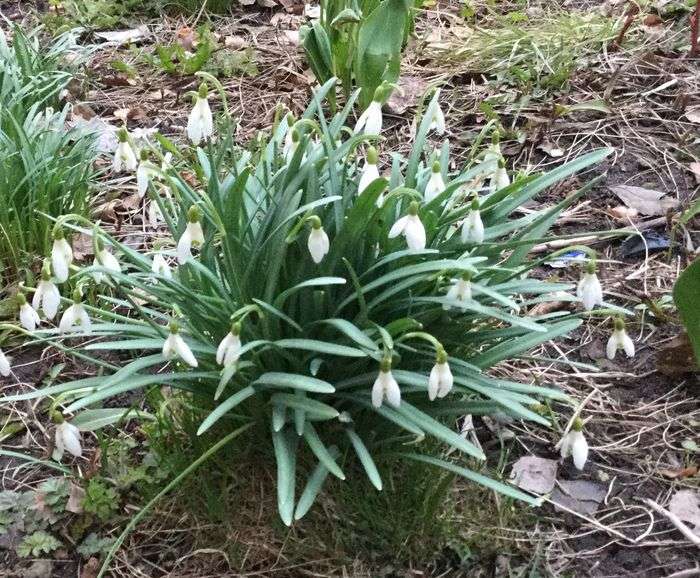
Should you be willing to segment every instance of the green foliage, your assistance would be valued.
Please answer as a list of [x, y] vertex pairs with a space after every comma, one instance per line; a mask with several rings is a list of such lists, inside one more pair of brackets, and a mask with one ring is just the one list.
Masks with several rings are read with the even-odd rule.
[[[317, 91], [314, 102], [292, 128], [286, 117], [256, 154], [237, 148], [230, 130], [221, 131], [215, 143], [183, 156], [183, 170], [198, 177], [196, 184], [173, 168], [159, 175], [171, 190], [171, 202], [150, 191], [152, 202], [158, 203], [175, 243], [200, 218], [205, 237], [197, 258], [183, 258], [173, 279], [152, 273], [152, 260], [95, 228], [94, 234], [121, 256], [122, 273], [91, 266], [74, 275], [73, 284], [96, 295], [92, 305], [84, 305], [95, 319], [92, 335], [102, 337], [81, 351], [139, 352], [137, 358], [123, 363], [115, 373], [77, 380], [6, 398], [10, 401], [60, 393], [70, 399], [66, 412], [88, 409], [117, 394], [166, 385], [183, 392], [183, 399], [200, 417], [198, 435], [208, 432], [219, 439], [249, 423], [255, 432], [256, 450], [276, 460], [278, 509], [286, 525], [306, 514], [330, 476], [344, 481], [352, 471], [364, 472], [374, 488], [388, 490], [382, 469], [388, 462], [418, 462], [459, 475], [510, 497], [537, 504], [530, 496], [480, 472], [483, 452], [453, 430], [455, 419], [465, 414], [501, 413], [546, 425], [550, 422], [531, 409], [541, 398], [568, 399], [560, 391], [488, 376], [483, 370], [575, 329], [581, 322], [573, 312], [525, 315], [531, 304], [563, 299], [558, 292], [572, 287], [528, 277], [538, 262], [526, 259], [531, 247], [543, 241], [559, 214], [591, 187], [592, 183], [553, 206], [517, 218], [515, 211], [544, 189], [603, 159], [610, 151], [598, 150], [537, 177], [527, 176], [480, 199], [480, 211], [486, 227], [484, 243], [462, 241], [458, 228], [474, 207], [468, 200], [498, 168], [496, 150], [451, 175], [444, 169], [446, 189], [429, 203], [422, 197], [436, 157], [427, 136], [438, 105], [436, 96], [427, 108], [408, 158], [395, 154], [390, 179], [377, 178], [358, 196], [357, 183], [362, 163], [358, 150], [374, 138], [357, 134], [343, 141], [352, 98], [342, 112], [327, 120], [319, 103], [335, 87], [332, 80]], [[404, 238], [388, 238], [393, 223], [413, 211], [426, 229], [426, 248], [407, 250]], [[389, 364], [401, 390], [401, 404], [374, 407], [370, 393], [379, 372]], [[428, 400], [428, 375], [437, 358], [445, 357], [454, 375], [454, 386], [447, 399]], [[309, 224], [321, 224], [330, 239], [330, 250], [317, 265], [307, 249]], [[231, 331], [240, 332], [240, 358], [222, 369], [216, 360], [217, 346]], [[197, 358], [186, 367], [186, 354], [166, 362], [161, 352], [178, 335]], [[465, 274], [471, 277], [473, 297], [462, 302], [444, 295]], [[92, 291], [92, 276], [98, 271], [110, 277], [112, 289]], [[36, 335], [59, 345], [64, 336], [48, 329]], [[297, 146], [284, 153], [284, 142], [291, 129], [298, 135]], [[104, 484], [97, 493], [99, 503], [116, 503]], [[439, 155], [442, 168], [450, 166], [447, 142]], [[71, 216], [56, 226], [71, 226]]]
[[673, 297], [694, 349], [696, 359], [700, 365], [700, 259], [695, 259], [681, 274], [677, 280], [673, 292]]
[[93, 556], [100, 556], [106, 553], [112, 546], [114, 542], [114, 539], [99, 536], [96, 532], [92, 532], [77, 546], [76, 550], [83, 558], [88, 559]]
[[[41, 47], [36, 36], [15, 28], [11, 48], [0, 31], [0, 189], [2, 196], [0, 207], [0, 276], [12, 276], [21, 268], [32, 264], [38, 253], [47, 253], [50, 246], [50, 224], [39, 213], [56, 216], [70, 212], [87, 215], [89, 201], [88, 190], [95, 173], [92, 162], [96, 155], [93, 136], [82, 129], [65, 129], [69, 106], [57, 111], [51, 107], [59, 105], [59, 94], [72, 78], [75, 64], [85, 57], [86, 51], [77, 46], [70, 34], [63, 35], [47, 47]], [[69, 55], [72, 63], [67, 65]]]
[[208, 27], [202, 26], [197, 29], [197, 47], [194, 53], [187, 52], [181, 44], [176, 42], [167, 45], [159, 44], [155, 46], [155, 56], [147, 56], [146, 58], [151, 64], [160, 68], [168, 74], [179, 76], [188, 76], [200, 71], [205, 71], [217, 77], [254, 76], [259, 73], [255, 61], [255, 50], [251, 47], [238, 51], [222, 50]]
[[51, 535], [43, 531], [36, 531], [23, 539], [17, 549], [17, 554], [22, 557], [39, 557], [50, 553], [62, 546], [61, 542]]
[[109, 487], [105, 481], [95, 477], [89, 481], [85, 491], [85, 496], [83, 504], [84, 511], [95, 515], [103, 522], [109, 520], [117, 509], [119, 504], [119, 497], [117, 493], [113, 488]]
[[401, 52], [406, 39], [413, 26], [410, 0], [323, 0], [321, 4], [321, 20], [301, 29], [301, 36], [308, 62], [318, 81], [322, 84], [335, 77], [339, 78], [344, 92], [348, 97], [356, 87], [360, 89], [360, 104], [364, 109], [372, 99], [376, 88], [384, 82], [393, 83], [399, 79]]
[[145, 15], [155, 14], [155, 2], [140, 0], [50, 0], [53, 10], [43, 15], [42, 20], [47, 27], [56, 33], [60, 33], [78, 27], [82, 27], [94, 30], [113, 29], [127, 24], [129, 19], [137, 11]]

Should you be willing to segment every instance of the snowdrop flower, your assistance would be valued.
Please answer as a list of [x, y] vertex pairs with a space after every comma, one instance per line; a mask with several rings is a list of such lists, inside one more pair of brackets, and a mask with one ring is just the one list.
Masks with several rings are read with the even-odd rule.
[[216, 361], [219, 365], [226, 367], [237, 362], [240, 356], [241, 345], [240, 332], [241, 327], [240, 323], [234, 323], [231, 328], [231, 330], [222, 340], [217, 348]]
[[59, 333], [78, 332], [82, 331], [85, 334], [90, 334], [92, 329], [92, 324], [88, 314], [81, 302], [82, 296], [79, 290], [76, 290], [73, 295], [73, 304], [67, 308], [63, 314], [59, 323]]
[[374, 147], [370, 146], [367, 150], [365, 161], [360, 178], [358, 186], [358, 194], [362, 194], [372, 182], [380, 178], [380, 176], [377, 165], [378, 159], [378, 155], [377, 151]]
[[[93, 262], [93, 266], [98, 266], [120, 274], [121, 271], [121, 267], [116, 257], [107, 250], [100, 238], [96, 239], [97, 250]], [[101, 272], [97, 272], [93, 274], [96, 283], [100, 284], [104, 282], [108, 276]]]
[[195, 146], [198, 146], [202, 140], [208, 140], [213, 134], [214, 130], [212, 113], [208, 101], [208, 95], [206, 83], [202, 83], [196, 96], [193, 108], [188, 118], [187, 129], [187, 133], [188, 137]]
[[8, 377], [11, 372], [11, 367], [8, 359], [5, 355], [1, 348], [0, 351], [0, 375], [4, 377]]
[[409, 249], [414, 250], [423, 250], [426, 245], [426, 234], [425, 229], [418, 215], [418, 203], [414, 201], [409, 205], [408, 214], [397, 220], [391, 228], [388, 235], [389, 238], [396, 238], [400, 233], [404, 235]]
[[27, 301], [25, 295], [22, 293], [18, 293], [17, 298], [19, 306], [19, 319], [22, 326], [28, 331], [34, 331], [40, 323], [40, 319], [37, 313]]
[[162, 351], [163, 355], [166, 359], [171, 360], [178, 356], [181, 359], [188, 365], [192, 367], [197, 367], [198, 363], [191, 350], [179, 333], [179, 328], [176, 322], [170, 322], [169, 335], [163, 345]]
[[289, 137], [289, 147], [285, 141], [284, 154], [284, 158], [287, 163], [291, 161], [295, 154], [300, 144], [301, 137], [299, 133], [296, 129], [290, 129], [292, 130], [287, 134], [292, 136]]
[[[466, 302], [472, 299], [472, 293], [471, 276], [469, 273], [465, 273], [461, 278], [452, 280], [452, 285], [448, 291], [446, 297], [449, 300], [458, 301], [461, 309], [466, 311]], [[446, 303], [442, 305], [444, 310], [450, 310], [453, 305]]]
[[383, 122], [382, 111], [382, 103], [384, 91], [384, 87], [380, 86], [375, 91], [373, 99], [371, 103], [358, 119], [354, 129], [354, 134], [379, 135], [381, 131]]
[[160, 169], [162, 173], [164, 173], [173, 168], [172, 166], [172, 162], [173, 154], [170, 152], [166, 152], [164, 155], [162, 160]]
[[56, 461], [60, 461], [66, 451], [76, 457], [82, 457], [81, 437], [79, 429], [75, 426], [64, 420], [62, 415], [56, 414], [61, 421], [56, 425], [55, 432], [55, 446], [52, 456]]
[[439, 161], [435, 161], [432, 166], [431, 175], [425, 189], [425, 202], [429, 203], [443, 192], [446, 187], [441, 173], [441, 169]]
[[603, 293], [601, 285], [596, 273], [596, 265], [593, 259], [587, 265], [586, 270], [583, 274], [577, 286], [577, 296], [582, 302], [585, 310], [590, 311], [597, 305], [603, 305]]
[[63, 229], [59, 228], [54, 231], [53, 237], [54, 237], [51, 255], [52, 268], [55, 279], [59, 283], [65, 282], [69, 276], [69, 268], [73, 260], [73, 253], [70, 244], [65, 240]]
[[118, 131], [118, 143], [113, 162], [113, 170], [117, 173], [137, 171], [138, 163], [137, 158], [131, 145], [128, 139], [128, 132], [123, 128]]
[[569, 432], [564, 436], [560, 442], [560, 453], [562, 458], [572, 457], [575, 467], [582, 471], [588, 458], [588, 444], [582, 432], [583, 425], [580, 419], [576, 418]]
[[137, 186], [137, 190], [140, 197], [143, 198], [147, 191], [150, 180], [156, 175], [158, 171], [156, 165], [149, 160], [149, 152], [145, 149], [140, 152], [141, 160], [136, 172]]
[[606, 351], [608, 359], [613, 360], [615, 357], [618, 349], [623, 349], [628, 357], [633, 357], [635, 354], [635, 346], [633, 341], [626, 332], [624, 321], [620, 318], [614, 320], [614, 330], [607, 343]]
[[500, 163], [503, 159], [502, 152], [500, 146], [500, 133], [496, 130], [492, 135], [492, 141], [490, 146], [486, 150], [484, 154], [483, 162]]
[[436, 108], [435, 112], [431, 120], [431, 123], [429, 127], [429, 131], [435, 130], [440, 136], [445, 133], [446, 127], [444, 114], [438, 102]]
[[188, 223], [186, 228], [177, 245], [177, 258], [179, 263], [182, 264], [192, 257], [192, 247], [198, 248], [202, 246], [204, 242], [204, 236], [200, 220], [200, 213], [199, 208], [193, 205], [188, 211]]
[[471, 204], [471, 208], [462, 226], [461, 237], [462, 242], [465, 243], [481, 244], [484, 240], [484, 234], [485, 232], [483, 222], [481, 218], [478, 198], [475, 196]]
[[436, 353], [436, 362], [430, 373], [428, 385], [428, 393], [430, 401], [445, 397], [452, 389], [454, 381], [448, 362], [447, 354], [441, 346]]
[[47, 319], [51, 320], [56, 316], [60, 302], [60, 293], [58, 289], [51, 279], [50, 270], [50, 264], [48, 259], [46, 259], [43, 266], [40, 280], [32, 300], [32, 306], [35, 311], [41, 308]]
[[285, 159], [288, 159], [290, 151], [293, 145], [293, 139], [294, 125], [296, 121], [294, 116], [291, 112], [286, 115], [287, 129], [285, 134], [283, 148], [282, 152]]
[[309, 218], [312, 225], [312, 229], [309, 235], [307, 245], [314, 263], [319, 264], [329, 251], [329, 238], [322, 226], [320, 219], [316, 215]]
[[380, 370], [378, 375], [374, 382], [371, 393], [372, 403], [375, 408], [380, 408], [385, 398], [391, 406], [399, 407], [401, 402], [401, 394], [399, 386], [392, 374], [391, 369], [391, 358], [386, 357], [380, 364]]
[[172, 272], [170, 266], [165, 258], [162, 253], [156, 253], [153, 258], [151, 269], [153, 273], [157, 275], [162, 276], [168, 279], [172, 279]]
[[510, 185], [511, 183], [507, 170], [505, 166], [505, 162], [501, 159], [499, 162], [498, 167], [490, 177], [490, 183], [489, 187], [492, 193], [504, 188]]

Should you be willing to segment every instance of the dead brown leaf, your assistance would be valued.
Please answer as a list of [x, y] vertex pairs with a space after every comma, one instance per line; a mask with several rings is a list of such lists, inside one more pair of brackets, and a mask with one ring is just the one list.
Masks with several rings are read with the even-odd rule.
[[551, 301], [547, 302], [543, 302], [537, 304], [528, 311], [528, 316], [534, 317], [543, 315], [568, 308], [571, 303], [562, 301]]
[[539, 494], [545, 494], [550, 492], [554, 489], [557, 471], [557, 461], [536, 456], [523, 456], [513, 465], [510, 477], [510, 481], [523, 490]]
[[611, 191], [615, 194], [629, 207], [636, 210], [642, 215], [653, 216], [665, 215], [668, 210], [678, 206], [678, 200], [666, 196], [666, 193], [655, 190], [642, 187], [626, 185], [617, 185], [610, 187]]
[[663, 476], [670, 479], [682, 479], [695, 476], [698, 472], [698, 466], [692, 466], [687, 468], [667, 469], [662, 469], [658, 470], [658, 473]]
[[184, 26], [177, 30], [176, 35], [177, 42], [187, 51], [193, 51], [195, 47], [196, 39], [196, 33], [190, 26]]
[[97, 578], [100, 566], [98, 558], [91, 557], [88, 561], [82, 568], [80, 574], [80, 578]]
[[78, 514], [83, 513], [83, 504], [86, 492], [82, 487], [76, 484], [71, 482], [70, 487], [69, 499], [66, 506], [66, 510], [73, 513]]
[[685, 116], [689, 121], [693, 123], [700, 124], [700, 107], [696, 108], [694, 108], [690, 109], [685, 112]]
[[137, 107], [116, 109], [113, 113], [114, 117], [124, 122], [125, 124], [128, 120], [139, 121], [143, 121], [148, 120], [148, 116], [147, 112], [144, 107], [139, 106], [135, 106]]
[[668, 510], [684, 522], [692, 524], [695, 528], [695, 533], [700, 535], [700, 492], [693, 490], [679, 490], [672, 498], [669, 504]]
[[89, 234], [81, 233], [73, 238], [72, 245], [74, 260], [81, 261], [85, 259], [85, 258], [94, 256], [94, 249], [92, 237]]
[[673, 377], [687, 374], [698, 370], [698, 366], [695, 361], [694, 351], [687, 334], [683, 333], [661, 346], [656, 354], [656, 367], [659, 372], [664, 375]]
[[245, 38], [241, 36], [236, 35], [234, 36], [225, 36], [224, 43], [225, 47], [235, 49], [241, 49], [246, 48], [247, 42]]
[[399, 89], [393, 91], [386, 105], [388, 110], [395, 114], [404, 114], [408, 108], [416, 105], [419, 99], [426, 91], [428, 84], [424, 78], [417, 76], [401, 76], [398, 82]]

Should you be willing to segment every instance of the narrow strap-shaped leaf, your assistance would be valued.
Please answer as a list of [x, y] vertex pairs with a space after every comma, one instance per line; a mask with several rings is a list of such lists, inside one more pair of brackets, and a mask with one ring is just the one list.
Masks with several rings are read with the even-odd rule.
[[253, 384], [261, 384], [279, 387], [284, 387], [317, 393], [335, 393], [335, 388], [330, 383], [307, 375], [277, 372], [269, 372], [260, 376]]
[[281, 518], [287, 526], [291, 525], [294, 511], [295, 489], [296, 451], [296, 436], [290, 436], [286, 430], [282, 430], [278, 432], [272, 432], [273, 444], [277, 467], [277, 484], [278, 510]]
[[356, 343], [371, 350], [377, 350], [378, 346], [362, 330], [352, 323], [344, 319], [337, 318], [333, 319], [327, 319], [320, 322], [332, 326], [340, 331]]
[[351, 429], [347, 429], [346, 433], [360, 461], [363, 466], [368, 477], [372, 484], [380, 491], [382, 490], [383, 486], [381, 478], [369, 451], [364, 443], [357, 433]]
[[318, 416], [323, 419], [332, 419], [338, 417], [339, 413], [336, 409], [322, 402], [306, 397], [298, 397], [292, 394], [278, 393], [271, 397], [272, 404], [279, 404], [293, 409], [297, 408]]
[[233, 408], [255, 394], [255, 389], [251, 386], [247, 386], [224, 401], [212, 411], [202, 423], [197, 431], [197, 435], [201, 435], [214, 425], [217, 421]]
[[303, 434], [307, 443], [314, 454], [325, 466], [332, 474], [342, 480], [346, 479], [345, 475], [342, 471], [329, 451], [325, 446], [313, 426], [310, 422], [306, 422]]
[[346, 357], [369, 357], [366, 353], [359, 349], [324, 341], [307, 339], [284, 339], [273, 342], [277, 346], [286, 349], [299, 349], [314, 352]]
[[[310, 476], [297, 504], [294, 515], [294, 520], [299, 520], [307, 513], [314, 503], [329, 473], [329, 469], [325, 466], [323, 462], [319, 462]], [[332, 457], [336, 457], [339, 453], [338, 449], [334, 446], [330, 446], [329, 452]]]

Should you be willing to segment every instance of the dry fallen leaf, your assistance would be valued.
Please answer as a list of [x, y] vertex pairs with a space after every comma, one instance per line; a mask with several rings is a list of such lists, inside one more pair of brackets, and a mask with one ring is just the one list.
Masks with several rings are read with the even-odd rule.
[[428, 84], [426, 80], [421, 77], [415, 76], [401, 76], [398, 82], [399, 89], [393, 91], [386, 105], [388, 110], [395, 114], [404, 114], [408, 108], [417, 104], [420, 97], [425, 93]]
[[81, 233], [72, 239], [73, 256], [76, 261], [81, 261], [87, 257], [92, 257], [94, 254], [94, 250], [93, 241], [91, 235]]
[[244, 37], [240, 36], [225, 36], [224, 43], [225, 47], [230, 48], [237, 49], [241, 49], [246, 47], [247, 43]]
[[694, 530], [696, 534], [700, 535], [700, 492], [693, 490], [679, 490], [672, 498], [669, 504], [668, 510], [675, 515], [681, 520], [694, 526]]
[[692, 108], [694, 109], [690, 109], [685, 112], [685, 117], [691, 122], [695, 123], [700, 124], [700, 108]]
[[670, 469], [662, 469], [658, 470], [658, 473], [663, 476], [670, 479], [682, 479], [695, 476], [698, 472], [698, 468], [695, 466], [691, 466], [693, 467]]
[[80, 574], [80, 578], [97, 578], [98, 573], [100, 566], [99, 560], [95, 557], [91, 557], [88, 561], [82, 568]]
[[148, 28], [146, 25], [142, 25], [137, 28], [126, 30], [95, 32], [96, 37], [118, 45], [133, 43], [144, 39], [148, 37], [150, 33]]
[[187, 26], [183, 26], [177, 30], [176, 34], [177, 42], [187, 51], [194, 51], [196, 42], [196, 38], [195, 31], [191, 28]]
[[564, 151], [560, 148], [556, 146], [548, 140], [544, 140], [537, 148], [544, 152], [553, 158], [558, 158], [564, 156]]
[[700, 162], [693, 162], [689, 164], [689, 167], [695, 178], [696, 184], [700, 184]]
[[556, 506], [558, 503], [581, 514], [588, 515], [595, 513], [600, 503], [606, 495], [606, 489], [604, 485], [584, 480], [577, 480], [571, 481], [563, 480], [559, 480], [556, 487], [553, 492], [551, 498], [556, 510], [562, 510]]
[[647, 188], [627, 185], [617, 185], [610, 187], [611, 191], [615, 194], [629, 207], [636, 210], [642, 215], [653, 216], [665, 215], [668, 210], [678, 206], [678, 200], [666, 196], [666, 193]]
[[513, 465], [510, 477], [510, 481], [523, 490], [539, 494], [545, 494], [550, 492], [554, 489], [557, 471], [557, 461], [536, 456], [523, 456]]
[[70, 489], [69, 498], [66, 506], [66, 510], [73, 513], [78, 514], [83, 513], [83, 504], [86, 493], [84, 489], [75, 483], [70, 483]]

